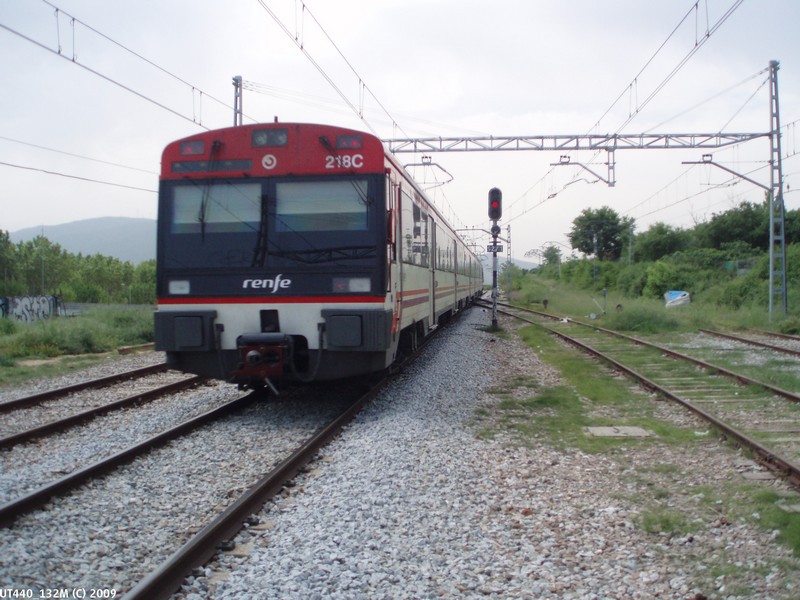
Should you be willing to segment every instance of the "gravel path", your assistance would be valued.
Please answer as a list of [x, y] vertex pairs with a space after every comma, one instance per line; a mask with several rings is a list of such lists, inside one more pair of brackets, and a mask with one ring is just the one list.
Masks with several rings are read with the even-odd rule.
[[[188, 582], [177, 598], [406, 598], [467, 597], [588, 599], [615, 598], [785, 598], [800, 598], [799, 561], [773, 540], [774, 534], [718, 516], [689, 537], [648, 534], [635, 524], [641, 505], [631, 500], [665, 488], [679, 490], [742, 477], [738, 471], [759, 471], [752, 463], [738, 461], [735, 453], [713, 441], [688, 448], [669, 448], [654, 444], [617, 456], [589, 455], [576, 451], [558, 451], [548, 446], [519, 447], [510, 435], [479, 440], [474, 423], [476, 409], [490, 409], [498, 400], [483, 390], [516, 374], [534, 375], [548, 384], [558, 380], [558, 374], [538, 362], [535, 355], [517, 341], [496, 338], [481, 329], [489, 321], [484, 311], [472, 310], [434, 342], [429, 352], [362, 415], [295, 486], [260, 514], [261, 524], [238, 535], [236, 551], [220, 555]], [[659, 401], [658, 415], [687, 427], [704, 428], [681, 410]], [[675, 510], [694, 511], [702, 501], [702, 494], [675, 494]], [[658, 470], [661, 464], [679, 464], [682, 471]]]

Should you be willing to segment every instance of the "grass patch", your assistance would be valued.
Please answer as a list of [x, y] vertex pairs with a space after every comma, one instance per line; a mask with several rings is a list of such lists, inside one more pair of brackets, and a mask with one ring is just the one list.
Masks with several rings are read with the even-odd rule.
[[677, 511], [661, 508], [646, 510], [640, 513], [638, 520], [641, 528], [651, 534], [669, 533], [677, 533], [682, 534], [687, 533], [687, 521], [686, 516], [682, 513]]
[[652, 443], [655, 438], [608, 438], [587, 436], [583, 428], [590, 426], [617, 425], [638, 426], [654, 432], [661, 443], [683, 443], [694, 435], [653, 418], [652, 405], [648, 397], [636, 388], [625, 378], [597, 377], [599, 362], [578, 354], [561, 344], [551, 335], [536, 326], [520, 329], [519, 335], [545, 361], [557, 367], [566, 381], [565, 385], [546, 387], [540, 385], [531, 377], [510, 377], [502, 386], [489, 391], [500, 398], [497, 408], [491, 419], [476, 413], [476, 417], [484, 424], [483, 436], [492, 437], [500, 430], [510, 431], [523, 446], [543, 441], [558, 448], [576, 448], [589, 453], [616, 451], [621, 448]]
[[751, 485], [742, 491], [748, 501], [744, 509], [749, 519], [757, 523], [765, 529], [779, 532], [778, 539], [783, 543], [792, 548], [794, 555], [800, 557], [800, 514], [786, 510], [783, 506], [789, 503], [797, 503], [797, 497], [786, 497], [771, 489], [765, 489]]
[[641, 306], [635, 306], [630, 309], [608, 315], [604, 325], [608, 328], [620, 331], [651, 334], [675, 331], [681, 329], [681, 324], [672, 311], [666, 311], [663, 307]]
[[[616, 328], [612, 324], [619, 318], [625, 331], [648, 333], [675, 331], [695, 331], [699, 328], [726, 329], [779, 329], [785, 332], [800, 332], [800, 317], [793, 316], [771, 325], [767, 306], [742, 306], [738, 308], [731, 308], [704, 301], [704, 295], [694, 295], [691, 304], [667, 309], [663, 300], [638, 297], [630, 298], [610, 286], [604, 299], [601, 292], [589, 290], [561, 282], [531, 275], [521, 282], [521, 288], [511, 293], [512, 301], [523, 306], [541, 310], [543, 298], [548, 300], [547, 312], [583, 320], [593, 313], [602, 326]], [[622, 308], [617, 312], [618, 305]]]
[[[61, 317], [32, 323], [17, 323], [5, 324], [7, 320], [0, 320], [0, 384], [16, 383], [36, 376], [49, 375], [84, 367], [90, 362], [96, 362], [98, 356], [114, 351], [118, 347], [153, 342], [153, 318], [151, 309], [120, 307], [112, 307], [92, 310], [76, 317], [65, 318]], [[43, 361], [57, 358], [62, 359], [32, 365], [30, 361]]]

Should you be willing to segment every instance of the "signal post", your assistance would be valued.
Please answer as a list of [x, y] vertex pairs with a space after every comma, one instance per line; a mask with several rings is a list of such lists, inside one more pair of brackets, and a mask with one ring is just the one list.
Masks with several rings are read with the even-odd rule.
[[503, 251], [503, 247], [497, 243], [498, 237], [501, 230], [498, 221], [502, 215], [502, 193], [500, 189], [495, 187], [490, 190], [488, 196], [488, 215], [492, 222], [491, 232], [493, 240], [492, 244], [487, 247], [487, 251], [492, 252], [493, 258], [492, 308], [492, 328], [498, 328], [497, 311], [498, 283], [498, 266], [497, 253]]

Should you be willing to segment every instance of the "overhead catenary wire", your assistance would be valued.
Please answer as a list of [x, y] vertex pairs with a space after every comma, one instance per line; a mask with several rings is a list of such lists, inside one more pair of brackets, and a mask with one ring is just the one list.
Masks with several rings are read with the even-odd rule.
[[[364, 117], [333, 79], [315, 59], [305, 47], [301, 37], [299, 40], [297, 35], [293, 35], [289, 29], [266, 3], [265, 0], [257, 0], [261, 6], [292, 41], [317, 70], [320, 74], [337, 93], [340, 97], [369, 129], [373, 134], [377, 135], [377, 131], [372, 126]], [[305, 2], [303, 6], [305, 11]]]
[[65, 60], [118, 87], [179, 117], [195, 124], [207, 130], [209, 128], [154, 99], [102, 73], [68, 57], [38, 41], [25, 35], [20, 32], [0, 23], [1, 28]]
[[[629, 116], [614, 130], [617, 135], [636, 118], [642, 111], [666, 86], [712, 36], [731, 16], [741, 5], [745, 0], [735, 0], [715, 23], [709, 27], [706, 3], [706, 14], [707, 28], [701, 37], [697, 32], [697, 19], [695, 23], [695, 42], [691, 49], [684, 55], [672, 69], [653, 89], [641, 103], [638, 98], [638, 86], [640, 78], [676, 34], [684, 25], [692, 14], [698, 14], [700, 0], [696, 0], [665, 39], [647, 60], [631, 81], [620, 93], [590, 129], [587, 135], [598, 128], [605, 117], [609, 115], [617, 104], [628, 94], [637, 93], [635, 106], [629, 110]], [[565, 190], [574, 183], [580, 180], [580, 172], [576, 171], [571, 180], [564, 184], [559, 191], [550, 194], [546, 199], [511, 219], [512, 220], [520, 217], [543, 204]], [[600, 154], [598, 150], [590, 157], [590, 162]]]
[[[197, 93], [200, 97], [200, 104], [203, 96], [233, 111], [233, 106], [219, 99], [153, 61], [57, 6], [48, 0], [41, 0], [45, 4], [54, 9], [56, 16], [56, 27], [57, 45], [55, 49], [8, 26], [0, 23], [1, 28], [33, 44], [58, 56], [130, 93], [206, 130], [210, 129], [202, 124], [202, 114], [198, 109], [198, 102], [194, 101]], [[192, 116], [190, 117], [143, 93], [111, 77], [92, 68], [78, 60], [75, 48], [75, 34], [73, 30], [73, 45], [72, 56], [68, 56], [62, 52], [62, 46], [61, 33], [58, 20], [60, 14], [68, 16], [73, 27], [77, 24], [154, 68], [185, 86], [191, 91], [193, 100]], [[252, 117], [247, 117], [254, 121]]]
[[[768, 72], [770, 68], [765, 68], [749, 76], [737, 83], [695, 104], [664, 120], [652, 127], [643, 132], [645, 133], [652, 133], [661, 127], [670, 122], [693, 111], [702, 106], [722, 96]], [[767, 78], [758, 87], [751, 98], [769, 82], [769, 78]], [[738, 113], [738, 111], [726, 124], [719, 128], [718, 133], [721, 133], [723, 130]]]
[[[699, 50], [711, 37], [730, 17], [735, 11], [745, 0], [736, 0], [733, 4], [701, 38], [695, 42], [695, 44], [689, 51], [668, 74], [667, 76], [662, 79], [650, 93], [641, 104], [637, 104], [636, 110], [616, 129], [615, 133], [620, 133], [656, 96], [677, 74]], [[656, 55], [664, 47], [666, 41], [657, 51], [646, 64], [634, 80], [638, 78]], [[699, 0], [694, 5], [687, 15], [691, 13], [692, 10], [696, 10], [699, 4]], [[685, 20], [685, 16], [676, 29], [677, 30]], [[675, 29], [669, 36], [674, 35]], [[601, 118], [595, 126], [599, 125]]]
[[[339, 99], [279, 87], [249, 80], [243, 80], [242, 85], [243, 89], [267, 96], [290, 101], [297, 104], [301, 104], [340, 114], [348, 114], [352, 111], [343, 108]], [[393, 113], [405, 123], [410, 121], [437, 128], [426, 134], [431, 136], [440, 135], [442, 130], [451, 130], [476, 135], [489, 136], [488, 132], [474, 130], [409, 115]], [[365, 107], [364, 112], [376, 115], [383, 114], [383, 111]], [[390, 115], [389, 124], [393, 126], [396, 122]]]
[[[207, 130], [210, 129], [202, 124], [202, 113], [198, 105], [204, 97], [232, 109], [230, 105], [214, 97], [165, 68], [60, 8], [48, 0], [41, 1], [55, 10], [57, 45], [55, 49], [0, 22], [1, 28], [40, 48], [44, 49], [148, 102], [168, 112]], [[190, 117], [135, 89], [118, 81], [112, 77], [98, 71], [79, 61], [76, 53], [74, 28], [73, 33], [72, 57], [64, 53], [58, 16], [62, 14], [68, 17], [73, 28], [78, 24], [100, 37], [191, 89], [193, 99], [192, 116]], [[157, 172], [94, 158], [0, 135], [0, 139], [103, 164], [153, 174]], [[30, 170], [37, 170], [50, 174], [114, 186], [151, 192], [153, 190], [122, 184], [97, 180], [3, 162], [4, 165]], [[200, 97], [199, 101], [195, 101], [196, 92]]]
[[[712, 184], [707, 188], [699, 191], [667, 205], [659, 207], [638, 216], [641, 218], [652, 215], [692, 199], [703, 195], [718, 189], [731, 187], [739, 184], [743, 181], [734, 175], [722, 182], [717, 184]], [[674, 180], [663, 188], [645, 200], [630, 209], [622, 214], [627, 214], [635, 208], [641, 206], [664, 191], [676, 181]], [[743, 174], [748, 176], [767, 168], [768, 164], [754, 169]], [[681, 174], [677, 179], [687, 174], [688, 170]]]
[[79, 176], [49, 170], [41, 168], [27, 166], [0, 161], [0, 165], [26, 170], [39, 172], [51, 175], [74, 179], [94, 183], [129, 189], [154, 193], [157, 193], [157, 190], [128, 185], [105, 181]]
[[12, 138], [0, 135], [0, 140], [3, 140], [47, 151], [103, 164], [150, 174], [158, 175], [158, 172], [104, 160], [66, 151], [52, 148], [41, 145]]
[[[214, 101], [227, 108], [234, 109], [230, 105], [201, 90], [194, 85], [177, 75], [116, 40], [104, 33], [60, 8], [48, 0], [42, 0], [42, 2], [53, 8], [57, 13], [59, 12], [69, 17], [73, 22], [81, 25], [90, 31], [123, 50], [186, 86], [198, 91], [206, 97]], [[73, 61], [77, 61], [73, 45]], [[60, 39], [59, 41], [59, 54], [60, 52]]]

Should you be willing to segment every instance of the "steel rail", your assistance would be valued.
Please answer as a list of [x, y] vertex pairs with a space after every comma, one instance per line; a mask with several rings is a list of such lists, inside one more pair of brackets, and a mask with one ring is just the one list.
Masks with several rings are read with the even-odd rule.
[[21, 398], [0, 403], [0, 412], [4, 412], [25, 407], [82, 390], [103, 387], [127, 379], [138, 378], [168, 370], [166, 364], [158, 364], [104, 377], [46, 391]]
[[732, 334], [701, 328], [700, 331], [710, 335], [756, 346], [778, 352], [800, 357], [800, 351], [785, 348], [764, 342], [747, 338]]
[[219, 544], [228, 540], [240, 531], [245, 520], [254, 513], [259, 511], [265, 503], [281, 491], [285, 483], [295, 477], [300, 470], [311, 461], [321, 447], [330, 442], [383, 387], [388, 380], [384, 379], [357, 400], [333, 421], [319, 430], [316, 434], [249, 489], [232, 504], [190, 539], [156, 570], [148, 575], [124, 596], [122, 600], [158, 600], [171, 598], [194, 568], [207, 562], [216, 552]]
[[75, 488], [89, 478], [95, 477], [128, 462], [150, 450], [163, 445], [175, 438], [229, 413], [251, 402], [255, 398], [255, 394], [248, 394], [197, 416], [104, 459], [41, 487], [34, 491], [0, 506], [0, 527], [9, 527], [16, 518], [37, 508], [53, 497]]
[[[800, 467], [765, 447], [757, 441], [694, 404], [600, 351], [564, 333], [507, 311], [501, 311], [506, 315], [516, 318], [541, 328], [595, 356], [639, 381], [647, 388], [657, 392], [687, 408], [716, 427], [724, 435], [733, 439], [740, 445], [748, 448], [756, 454], [761, 462], [771, 470], [788, 479], [795, 486], [800, 485]], [[632, 337], [571, 319], [570, 321], [582, 326], [586, 326], [617, 335], [630, 341], [664, 351], [668, 354], [680, 358], [688, 359], [697, 364], [705, 364], [696, 359]], [[718, 366], [708, 365], [709, 369], [720, 370]], [[733, 373], [728, 371], [722, 374], [737, 376]]]
[[800, 337], [796, 335], [787, 334], [778, 332], [761, 330], [756, 330], [755, 332], [762, 335], [767, 336], [771, 336], [780, 338], [800, 343]]
[[0, 448], [7, 448], [20, 443], [55, 432], [61, 431], [73, 425], [132, 404], [148, 402], [168, 394], [192, 387], [207, 380], [207, 378], [195, 376], [184, 380], [172, 383], [141, 393], [137, 394], [97, 407], [20, 432], [0, 438]]

